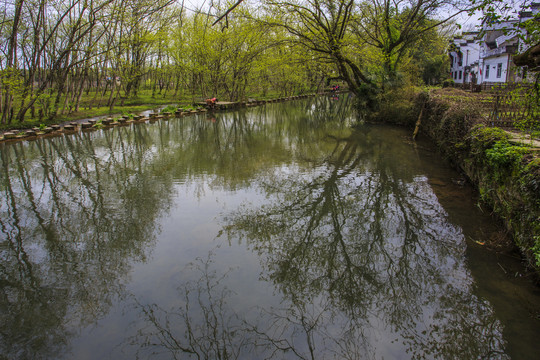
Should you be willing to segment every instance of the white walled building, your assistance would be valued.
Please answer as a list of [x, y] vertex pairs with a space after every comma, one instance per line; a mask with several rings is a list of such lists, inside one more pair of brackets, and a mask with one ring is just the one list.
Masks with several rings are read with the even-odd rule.
[[520, 40], [518, 36], [521, 31], [518, 26], [520, 20], [514, 20], [490, 25], [483, 23], [482, 37], [479, 39], [480, 49], [480, 59], [481, 71], [478, 80], [478, 84], [485, 83], [503, 83], [516, 82], [515, 69], [512, 65], [512, 56], [517, 53], [520, 44]]
[[455, 37], [451, 45], [449, 53], [451, 61], [451, 76], [455, 83], [461, 83], [459, 84], [470, 82], [471, 69], [478, 66], [480, 50], [480, 46], [477, 40], [478, 32], [468, 32], [459, 37]]
[[502, 22], [490, 23], [488, 19], [484, 20], [481, 31], [465, 33], [461, 36], [453, 39], [450, 46], [449, 53], [451, 61], [451, 76], [455, 83], [492, 84], [522, 81], [518, 70], [513, 65], [512, 56], [525, 50], [525, 45], [519, 35], [525, 34], [519, 27], [519, 23], [530, 19], [540, 11], [540, 3], [533, 3], [529, 6], [530, 10], [521, 12], [518, 19]]

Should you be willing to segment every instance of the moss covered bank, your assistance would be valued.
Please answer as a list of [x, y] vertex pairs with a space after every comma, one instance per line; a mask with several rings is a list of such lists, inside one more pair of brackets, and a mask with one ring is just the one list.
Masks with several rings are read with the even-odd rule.
[[[402, 112], [398, 117], [392, 116], [392, 106], [388, 102], [378, 116], [387, 120], [391, 118], [401, 123], [406, 123], [413, 127], [422, 111], [420, 133], [426, 135], [433, 139], [450, 161], [458, 167], [478, 189], [482, 201], [493, 210], [494, 214], [502, 220], [530, 267], [540, 276], [540, 148], [539, 143], [497, 128], [492, 128], [485, 125], [486, 112], [481, 99], [459, 90], [451, 89], [440, 89], [421, 93], [407, 99], [399, 98], [400, 108], [409, 102], [409, 111]], [[395, 98], [389, 102], [396, 102]]]

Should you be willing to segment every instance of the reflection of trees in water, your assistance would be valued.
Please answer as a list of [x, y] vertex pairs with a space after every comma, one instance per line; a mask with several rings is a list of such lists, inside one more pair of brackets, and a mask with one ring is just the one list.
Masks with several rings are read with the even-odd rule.
[[[144, 325], [127, 343], [138, 348], [137, 357], [161, 356], [165, 358], [228, 359], [245, 359], [264, 358], [313, 359], [326, 358], [329, 353], [343, 359], [363, 359], [367, 344], [360, 343], [358, 334], [362, 331], [340, 314], [332, 309], [326, 301], [319, 303], [292, 303], [285, 307], [276, 309], [255, 308], [258, 320], [255, 324], [249, 321], [241, 314], [236, 313], [228, 303], [232, 294], [224, 284], [230, 273], [220, 274], [213, 268], [213, 253], [204, 261], [200, 259], [185, 270], [197, 273], [198, 279], [179, 285], [179, 306], [167, 310], [155, 304], [145, 305], [137, 303]], [[328, 353], [320, 354], [320, 348], [332, 350]]]
[[140, 261], [145, 259], [148, 245], [154, 241], [155, 219], [167, 206], [169, 184], [154, 182], [147, 168], [152, 153], [149, 146], [140, 141], [123, 142], [120, 138], [133, 135], [121, 130], [116, 138], [106, 133], [99, 145], [94, 142], [90, 133], [56, 139], [4, 146], [1, 150], [0, 186], [2, 202], [0, 206], [0, 249], [1, 314], [2, 334], [0, 340], [2, 354], [14, 358], [54, 357], [67, 342], [71, 326], [92, 322], [104, 315], [119, 292], [133, 260]]
[[[0, 146], [0, 280], [1, 286], [0, 313], [0, 349], [7, 357], [54, 357], [68, 344], [71, 329], [102, 318], [121, 291], [132, 261], [144, 261], [150, 245], [155, 241], [156, 219], [169, 207], [175, 179], [198, 184], [201, 175], [213, 178], [211, 186], [234, 189], [246, 183], [248, 178], [265, 166], [279, 162], [288, 156], [287, 140], [275, 135], [276, 130], [297, 137], [299, 128], [285, 117], [288, 111], [269, 106], [225, 115], [215, 122], [184, 119], [126, 128], [117, 128], [97, 133], [80, 133], [59, 138]], [[252, 153], [264, 154], [255, 161]], [[269, 118], [280, 115], [279, 121]]]
[[[247, 311], [240, 313], [234, 310], [231, 304], [232, 293], [224, 284], [231, 272], [219, 273], [213, 267], [213, 255], [204, 261], [200, 260], [186, 269], [189, 278], [194, 271], [199, 276], [194, 280], [179, 285], [179, 306], [167, 310], [155, 304], [145, 305], [137, 303], [143, 325], [134, 337], [129, 339], [128, 344], [137, 348], [137, 356], [141, 358], [212, 359], [251, 359], [255, 358], [276, 359], [370, 359], [381, 358], [376, 346], [391, 347], [393, 342], [402, 341], [393, 357], [461, 359], [466, 358], [506, 358], [500, 351], [500, 333], [497, 322], [488, 315], [464, 329], [463, 322], [469, 321], [470, 306], [466, 304], [457, 305], [462, 315], [455, 317], [449, 316], [447, 327], [443, 332], [449, 338], [439, 337], [441, 331], [428, 332], [418, 328], [417, 323], [410, 323], [414, 337], [390, 338], [378, 344], [373, 341], [373, 330], [365, 320], [353, 316], [333, 304], [332, 298], [321, 296], [304, 302], [297, 298], [282, 301], [280, 307], [267, 309], [258, 307], [250, 310], [257, 320], [248, 320]], [[484, 336], [484, 352], [473, 351], [478, 345], [478, 338]], [[489, 313], [490, 309], [481, 305], [479, 309]], [[463, 334], [462, 330], [470, 330]]]
[[248, 353], [252, 350], [254, 345], [246, 334], [242, 322], [238, 316], [229, 310], [227, 301], [231, 293], [221, 282], [227, 278], [229, 272], [219, 274], [211, 268], [212, 262], [212, 253], [205, 261], [199, 259], [188, 267], [187, 271], [196, 272], [199, 276], [196, 280], [182, 284], [179, 288], [179, 306], [173, 309], [167, 310], [162, 308], [156, 304], [146, 305], [140, 304], [135, 300], [145, 324], [134, 337], [130, 339], [130, 343], [138, 348], [137, 357], [147, 358], [151, 355], [165, 354], [164, 358], [185, 358], [189, 356], [200, 359], [237, 359], [242, 354]]
[[[167, 134], [163, 139], [167, 156], [176, 159], [175, 166], [170, 169], [173, 177], [188, 181], [192, 180], [199, 181], [201, 174], [207, 176], [211, 186], [231, 190], [250, 185], [252, 178], [265, 169], [291, 161], [291, 155], [299, 144], [310, 146], [310, 151], [326, 151], [326, 149], [316, 149], [322, 136], [329, 129], [336, 133], [349, 132], [349, 122], [342, 120], [341, 114], [350, 107], [350, 100], [346, 99], [329, 107], [325, 98], [316, 98], [296, 102], [280, 104], [269, 104], [265, 106], [232, 112], [207, 115], [207, 121], [195, 121], [189, 118], [180, 121], [170, 120], [163, 132]], [[318, 116], [306, 115], [306, 111], [311, 111]]]
[[388, 357], [461, 359], [466, 358], [506, 358], [501, 326], [490, 306], [473, 295], [473, 285], [464, 263], [465, 246], [460, 229], [450, 224], [425, 178], [413, 175], [417, 159], [401, 144], [389, 144], [378, 136], [376, 130], [367, 127], [346, 137], [330, 136], [326, 144], [333, 144], [333, 152], [296, 150], [305, 155], [307, 163], [316, 164], [310, 172], [296, 163], [262, 172], [253, 180], [269, 197], [268, 203], [258, 208], [246, 206], [226, 217], [225, 233], [230, 239], [243, 238], [260, 257], [265, 271], [263, 278], [275, 284], [284, 296], [280, 308], [257, 309], [256, 324], [227, 304], [226, 279], [218, 279], [215, 273], [209, 277], [208, 263], [200, 264], [201, 280], [182, 285], [183, 306], [166, 310], [155, 305], [141, 305], [143, 317], [149, 326], [142, 330], [134, 344], [144, 343], [143, 353], [164, 350], [177, 357], [218, 358], [240, 358], [359, 359]]
[[[464, 243], [460, 230], [449, 223], [424, 177], [407, 176], [405, 168], [414, 168], [414, 160], [401, 156], [382, 158], [377, 151], [384, 144], [366, 128], [364, 133], [356, 132], [348, 138], [336, 139], [335, 150], [330, 157], [312, 161], [319, 164], [313, 173], [306, 174], [293, 167], [268, 173], [260, 180], [260, 184], [271, 197], [269, 203], [258, 208], [245, 208], [227, 218], [228, 236], [244, 238], [263, 259], [269, 277], [293, 303], [310, 303], [321, 297], [330, 299], [333, 308], [344, 312], [356, 325], [364, 330], [365, 342], [372, 344], [389, 335], [398, 340], [394, 347], [417, 358], [429, 354], [442, 354], [446, 358], [473, 358], [502, 352], [504, 346], [499, 322], [495, 319], [490, 308], [472, 294], [472, 284], [464, 263]], [[382, 354], [379, 349], [374, 349], [376, 358]]]
[[[156, 219], [169, 208], [175, 181], [199, 183], [203, 176], [208, 187], [234, 189], [251, 182], [269, 194], [269, 204], [257, 209], [245, 208], [227, 217], [229, 238], [245, 237], [250, 247], [261, 255], [270, 280], [286, 295], [281, 309], [260, 309], [259, 323], [253, 324], [231, 311], [226, 302], [229, 293], [209, 275], [205, 281], [187, 284], [181, 291], [190, 307], [169, 310], [143, 305], [150, 328], [140, 335], [159, 345], [151, 350], [170, 349], [180, 357], [184, 355], [178, 343], [211, 358], [240, 358], [254, 349], [281, 359], [289, 354], [293, 358], [355, 358], [378, 357], [376, 338], [383, 338], [380, 322], [399, 340], [395, 347], [421, 358], [420, 349], [452, 358], [485, 356], [502, 348], [499, 323], [493, 318], [491, 308], [474, 297], [460, 254], [464, 249], [458, 229], [450, 226], [424, 178], [414, 178], [415, 162], [411, 155], [388, 158], [388, 148], [397, 148], [395, 154], [408, 151], [401, 145], [380, 140], [373, 131], [351, 132], [346, 114], [347, 99], [337, 102], [322, 98], [299, 103], [301, 108], [278, 104], [216, 117], [216, 122], [184, 119], [126, 128], [1, 147], [0, 182], [0, 221], [1, 343], [3, 353], [10, 357], [53, 357], [68, 343], [71, 329], [103, 316], [121, 291], [132, 261], [143, 261], [155, 239]], [[186, 322], [193, 324], [191, 340], [186, 343], [183, 336]]]

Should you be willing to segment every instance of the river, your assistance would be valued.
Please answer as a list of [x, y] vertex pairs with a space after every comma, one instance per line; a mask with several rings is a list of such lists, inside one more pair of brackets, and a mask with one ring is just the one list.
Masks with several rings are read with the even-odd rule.
[[0, 144], [0, 326], [0, 356], [11, 359], [270, 359], [532, 359], [540, 351], [540, 293], [523, 270], [517, 254], [496, 247], [505, 237], [499, 225], [479, 203], [475, 193], [424, 138], [412, 143], [410, 130], [386, 125], [358, 124], [351, 107], [354, 100], [345, 94], [338, 98], [318, 97], [227, 112], [210, 113], [18, 143]]

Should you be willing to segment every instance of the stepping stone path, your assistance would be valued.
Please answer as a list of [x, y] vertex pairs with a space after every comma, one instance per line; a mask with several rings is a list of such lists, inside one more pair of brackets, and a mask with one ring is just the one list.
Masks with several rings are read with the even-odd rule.
[[[85, 121], [73, 122], [63, 125], [56, 124], [42, 128], [36, 127], [31, 130], [22, 130], [8, 131], [4, 133], [0, 133], [0, 140], [22, 139], [31, 138], [41, 135], [48, 134], [61, 134], [65, 132], [74, 132], [80, 129], [89, 130], [95, 127], [98, 122], [96, 119], [90, 119]], [[156, 112], [148, 113], [148, 116], [140, 115], [131, 116], [125, 115], [116, 119], [110, 117], [99, 120], [102, 126], [110, 126], [127, 125], [137, 122], [154, 122], [161, 119], [167, 119], [173, 116], [173, 112], [165, 112], [160, 114]], [[258, 100], [252, 99], [247, 102], [219, 102], [218, 110], [223, 110], [261, 105], [268, 103], [279, 102], [287, 100], [304, 98], [316, 95], [315, 93], [309, 95], [295, 96], [283, 98], [267, 100]], [[188, 110], [178, 109], [174, 112], [174, 116], [181, 117], [193, 114], [206, 113], [208, 109], [201, 107], [200, 108]], [[540, 148], [540, 144], [536, 144], [535, 147]]]

